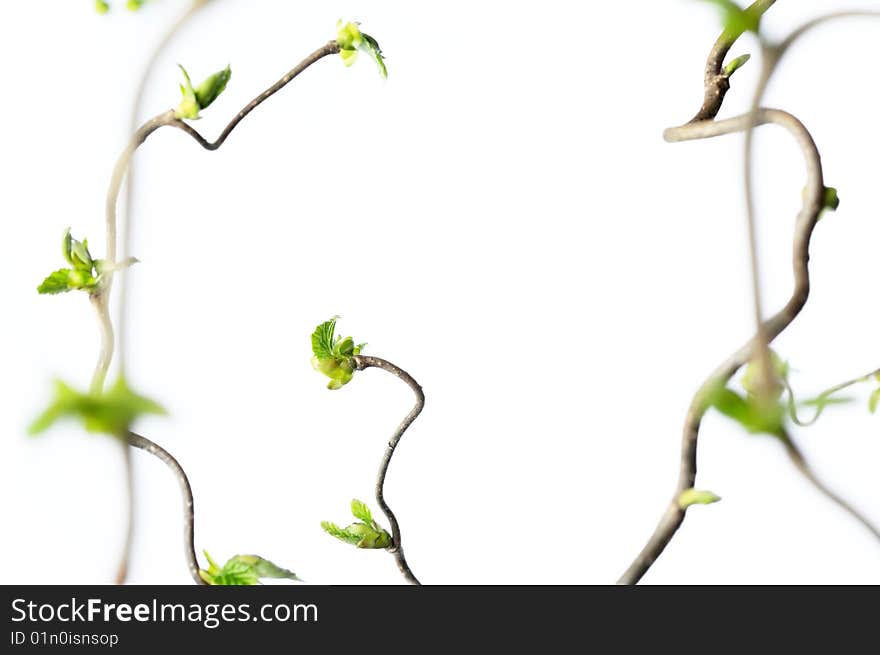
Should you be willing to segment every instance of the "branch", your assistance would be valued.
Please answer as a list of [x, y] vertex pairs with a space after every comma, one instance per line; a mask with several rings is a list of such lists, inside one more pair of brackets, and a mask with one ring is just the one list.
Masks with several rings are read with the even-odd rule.
[[[724, 59], [741, 34], [732, 34], [726, 31], [719, 36], [711, 51], [706, 64], [704, 76], [704, 100], [700, 109], [688, 123], [694, 123], [714, 119], [719, 112], [726, 94], [730, 87], [729, 79], [730, 75], [724, 71]], [[754, 12], [761, 17], [777, 0], [758, 0], [745, 10]]]
[[809, 466], [801, 452], [792, 440], [788, 433], [783, 433], [781, 440], [791, 461], [799, 472], [823, 495], [853, 517], [872, 533], [875, 538], [880, 539], [880, 530], [863, 515], [846, 501], [832, 491], [821, 482]]
[[184, 552], [190, 574], [197, 585], [206, 585], [199, 573], [200, 568], [195, 551], [194, 540], [194, 503], [191, 485], [185, 472], [179, 463], [172, 455], [157, 444], [146, 438], [133, 432], [128, 432], [128, 442], [130, 446], [143, 450], [159, 459], [170, 469], [177, 479], [180, 488], [183, 501]]
[[[824, 183], [820, 154], [810, 134], [799, 120], [787, 112], [773, 109], [759, 109], [755, 117], [757, 124], [776, 124], [786, 129], [795, 139], [802, 151], [807, 167], [807, 181], [803, 205], [796, 222], [793, 249], [794, 288], [787, 305], [761, 325], [769, 343], [793, 322], [807, 301], [810, 289], [809, 268], [809, 243], [823, 205]], [[752, 357], [755, 339], [753, 337], [729, 357], [710, 375], [693, 398], [685, 421], [682, 440], [679, 478], [672, 500], [648, 542], [619, 580], [618, 584], [636, 584], [663, 551], [684, 520], [686, 511], [679, 506], [678, 499], [681, 493], [694, 486], [697, 470], [697, 441], [701, 421], [706, 411], [705, 396], [717, 383], [729, 381], [739, 368], [746, 364]], [[708, 138], [745, 131], [753, 124], [751, 112], [737, 117], [721, 121], [704, 121], [666, 130], [663, 137], [671, 142]]]
[[407, 581], [415, 585], [421, 584], [410, 569], [404, 556], [399, 525], [397, 520], [384, 498], [384, 485], [391, 458], [403, 434], [421, 412], [424, 406], [425, 398], [422, 388], [406, 371], [383, 359], [370, 356], [358, 355], [352, 358], [357, 371], [372, 367], [381, 369], [394, 375], [406, 383], [413, 391], [416, 397], [416, 402], [413, 408], [404, 418], [389, 441], [382, 460], [376, 484], [376, 497], [377, 503], [389, 521], [392, 535], [392, 546], [387, 550], [394, 555], [399, 569]]
[[115, 580], [115, 585], [123, 585], [127, 577], [134, 530], [133, 520], [135, 505], [133, 468], [130, 449], [125, 441], [121, 442], [126, 484], [126, 498], [127, 502], [126, 513], [126, 529]]

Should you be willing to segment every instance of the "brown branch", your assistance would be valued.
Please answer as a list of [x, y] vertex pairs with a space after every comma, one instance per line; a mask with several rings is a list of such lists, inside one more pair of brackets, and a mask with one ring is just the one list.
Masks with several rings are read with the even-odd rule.
[[862, 514], [846, 501], [832, 491], [820, 481], [807, 463], [803, 455], [793, 441], [788, 433], [783, 433], [781, 440], [791, 461], [799, 472], [823, 495], [853, 517], [872, 533], [875, 538], [880, 539], [880, 529], [874, 525]]
[[[727, 92], [730, 88], [729, 76], [724, 70], [724, 60], [732, 47], [742, 34], [724, 31], [719, 37], [711, 50], [706, 64], [704, 76], [704, 99], [701, 108], [688, 123], [692, 123], [714, 119], [720, 110]], [[761, 16], [774, 5], [776, 0], [758, 0], [745, 10]]]
[[129, 446], [143, 450], [159, 459], [170, 469], [177, 479], [183, 500], [184, 552], [190, 574], [197, 585], [207, 585], [199, 573], [200, 568], [195, 551], [194, 540], [194, 502], [191, 485], [185, 472], [179, 463], [171, 454], [154, 442], [133, 432], [128, 432]]
[[391, 458], [403, 434], [421, 412], [424, 406], [425, 398], [422, 388], [408, 373], [395, 365], [381, 358], [361, 355], [352, 358], [357, 371], [372, 367], [381, 369], [394, 375], [410, 386], [416, 397], [416, 403], [411, 411], [407, 414], [394, 433], [389, 441], [384, 454], [377, 479], [375, 491], [377, 503], [389, 521], [392, 535], [392, 545], [387, 550], [393, 554], [399, 569], [407, 581], [415, 585], [420, 584], [408, 565], [404, 556], [399, 525], [397, 519], [385, 500], [384, 495], [384, 485]]
[[[759, 109], [754, 118], [757, 124], [776, 124], [786, 129], [795, 139], [802, 151], [807, 167], [807, 181], [803, 205], [796, 222], [793, 247], [793, 264], [794, 286], [790, 299], [782, 309], [762, 324], [768, 342], [772, 341], [793, 322], [807, 301], [810, 289], [809, 267], [809, 243], [823, 205], [824, 183], [820, 154], [809, 132], [797, 118], [786, 112], [774, 109]], [[697, 441], [701, 421], [706, 411], [705, 396], [718, 383], [727, 383], [737, 371], [751, 359], [755, 341], [753, 337], [729, 357], [710, 375], [695, 395], [688, 411], [683, 431], [679, 479], [669, 505], [648, 542], [619, 580], [618, 584], [636, 584], [663, 551], [685, 519], [686, 510], [679, 506], [678, 500], [681, 493], [694, 486], [697, 472]], [[708, 138], [745, 131], [752, 125], [753, 115], [748, 113], [731, 119], [696, 123], [666, 130], [664, 137], [671, 142]]]
[[276, 93], [311, 65], [325, 57], [339, 52], [339, 44], [335, 41], [330, 41], [310, 55], [278, 81], [246, 105], [229, 123], [214, 142], [209, 142], [189, 124], [179, 119], [170, 124], [184, 131], [191, 136], [204, 148], [211, 151], [216, 150], [221, 146], [239, 123], [252, 111], [270, 97]]

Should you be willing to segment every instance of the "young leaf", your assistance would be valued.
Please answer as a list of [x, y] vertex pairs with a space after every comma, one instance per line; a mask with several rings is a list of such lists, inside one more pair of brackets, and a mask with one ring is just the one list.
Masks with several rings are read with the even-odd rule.
[[311, 360], [314, 369], [330, 378], [328, 388], [332, 390], [338, 389], [351, 381], [355, 369], [352, 357], [359, 354], [364, 343], [355, 347], [352, 337], [341, 338], [334, 335], [337, 316], [317, 326], [311, 337], [312, 348], [314, 355]]
[[334, 335], [337, 316], [317, 326], [311, 337], [312, 349], [315, 357], [322, 360], [333, 358]]
[[382, 549], [390, 547], [392, 543], [391, 535], [373, 520], [370, 510], [362, 501], [352, 500], [351, 507], [352, 514], [362, 522], [353, 523], [343, 528], [331, 522], [322, 522], [321, 526], [324, 531], [336, 538], [362, 549]]
[[226, 68], [210, 76], [197, 86], [194, 90], [195, 97], [200, 109], [205, 109], [209, 107], [224, 90], [231, 76], [231, 69], [228, 64]]
[[721, 413], [737, 422], [750, 433], [756, 434], [763, 433], [781, 437], [783, 425], [784, 410], [779, 402], [770, 403], [762, 402], [761, 397], [754, 397], [744, 398], [732, 390], [718, 383], [706, 396], [705, 401], [707, 405], [715, 408]]
[[692, 505], [697, 504], [711, 504], [719, 501], [722, 499], [712, 492], [705, 490], [698, 490], [693, 488], [689, 488], [680, 494], [678, 498], [678, 504], [681, 509], [686, 509]]
[[880, 404], [880, 387], [872, 392], [869, 398], [869, 409], [870, 413], [874, 414]]
[[255, 555], [236, 555], [231, 558], [220, 568], [206, 551], [202, 551], [209, 563], [209, 568], [200, 570], [199, 573], [203, 580], [210, 585], [237, 586], [250, 586], [260, 584], [260, 579], [269, 578], [282, 578], [296, 580], [300, 580], [293, 572], [282, 568], [263, 558]]
[[120, 377], [117, 381], [106, 393], [80, 392], [59, 380], [55, 382], [55, 395], [49, 406], [34, 420], [29, 429], [30, 435], [37, 435], [48, 429], [60, 419], [76, 419], [82, 421], [87, 431], [118, 436], [125, 434], [133, 422], [141, 415], [150, 414], [165, 415], [165, 410], [157, 402], [136, 393], [129, 388], [124, 378]]
[[356, 61], [358, 50], [363, 51], [375, 61], [382, 77], [387, 79], [387, 69], [384, 56], [378, 43], [375, 38], [360, 31], [358, 23], [344, 23], [340, 19], [337, 23], [337, 43], [340, 49], [339, 53], [346, 66], [350, 66]]
[[55, 294], [68, 292], [74, 288], [69, 285], [69, 277], [71, 273], [71, 269], [59, 269], [48, 276], [37, 288], [38, 293], [43, 294]]
[[373, 524], [373, 519], [370, 511], [366, 504], [359, 500], [353, 499], [351, 502], [351, 510], [354, 517], [367, 524]]
[[747, 31], [758, 33], [760, 24], [760, 13], [752, 9], [744, 9], [731, 0], [702, 0], [717, 6], [721, 12], [722, 16], [722, 22], [724, 30], [730, 38], [736, 39], [742, 34]]
[[175, 111], [175, 117], [179, 119], [198, 119], [200, 108], [189, 74], [183, 66], [178, 64], [184, 76], [184, 83], [180, 84], [180, 90], [183, 98]]
[[321, 526], [323, 530], [332, 536], [349, 544], [356, 545], [360, 540], [360, 536], [354, 535], [343, 529], [334, 523], [325, 521], [321, 521]]

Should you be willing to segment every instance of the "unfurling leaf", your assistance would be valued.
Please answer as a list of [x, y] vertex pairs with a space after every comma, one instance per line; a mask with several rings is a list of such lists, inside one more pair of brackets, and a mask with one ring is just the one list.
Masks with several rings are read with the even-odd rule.
[[69, 278], [72, 272], [70, 269], [59, 269], [48, 276], [37, 288], [38, 293], [43, 294], [53, 294], [64, 293], [70, 291], [74, 288], [70, 284]]
[[226, 68], [212, 75], [206, 79], [194, 89], [194, 94], [201, 110], [208, 108], [225, 89], [231, 76], [231, 69], [228, 64]]
[[732, 39], [736, 39], [745, 32], [750, 31], [757, 34], [759, 30], [761, 15], [760, 11], [752, 8], [744, 9], [736, 3], [731, 0], [702, 0], [717, 6], [721, 10], [723, 28], [728, 37]]
[[382, 51], [376, 39], [360, 30], [358, 23], [351, 22], [345, 23], [341, 19], [337, 23], [337, 43], [340, 49], [339, 53], [346, 66], [351, 66], [356, 60], [358, 51], [362, 51], [368, 54], [376, 63], [382, 77], [387, 79], [387, 69]]
[[386, 531], [374, 520], [368, 507], [362, 502], [358, 500], [352, 500], [351, 509], [353, 516], [361, 521], [341, 528], [335, 523], [325, 521], [321, 523], [322, 529], [333, 537], [362, 549], [384, 549], [390, 547], [392, 543], [391, 535]]
[[780, 437], [783, 435], [783, 422], [785, 411], [779, 402], [768, 402], [760, 397], [750, 396], [746, 399], [722, 384], [717, 384], [707, 392], [704, 401], [708, 407], [713, 407], [721, 413], [737, 422], [750, 433], [757, 434], [762, 433]]
[[314, 369], [330, 378], [328, 389], [338, 389], [351, 381], [355, 370], [355, 366], [352, 358], [360, 353], [365, 344], [355, 345], [352, 337], [342, 338], [334, 335], [337, 317], [333, 318], [317, 326], [311, 337], [313, 356], [311, 361]]
[[680, 494], [678, 498], [678, 504], [681, 509], [686, 509], [692, 505], [697, 504], [708, 505], [719, 501], [722, 499], [712, 492], [705, 490], [698, 490], [693, 488], [689, 488]]
[[207, 551], [202, 551], [209, 563], [209, 569], [199, 571], [200, 576], [208, 585], [227, 586], [248, 586], [260, 584], [260, 580], [269, 578], [299, 580], [294, 573], [256, 555], [236, 555], [231, 558], [221, 567], [213, 560]]
[[880, 406], [880, 387], [872, 392], [869, 398], [869, 410], [873, 415], [877, 410], [879, 404]]
[[62, 243], [62, 255], [71, 267], [57, 270], [47, 277], [37, 288], [39, 294], [56, 294], [74, 290], [82, 290], [92, 293], [96, 292], [100, 286], [103, 261], [93, 259], [88, 247], [88, 240], [79, 241], [73, 238], [68, 227], [63, 236]]
[[82, 421], [87, 431], [118, 436], [124, 435], [132, 424], [139, 416], [147, 414], [166, 415], [164, 408], [154, 401], [136, 393], [129, 388], [124, 378], [120, 377], [114, 385], [104, 393], [90, 392], [82, 393], [61, 381], [56, 381], [54, 398], [50, 404], [34, 421], [29, 428], [29, 433], [35, 435], [44, 432], [61, 419], [76, 419]]

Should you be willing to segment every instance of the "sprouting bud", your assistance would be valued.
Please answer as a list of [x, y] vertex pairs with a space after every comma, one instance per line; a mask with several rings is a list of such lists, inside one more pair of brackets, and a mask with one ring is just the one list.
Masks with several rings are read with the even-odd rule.
[[833, 211], [838, 209], [840, 202], [837, 189], [833, 187], [825, 187], [824, 191], [823, 204], [824, 208]]
[[341, 19], [337, 23], [337, 42], [340, 56], [346, 66], [351, 66], [356, 60], [358, 51], [364, 51], [375, 61], [382, 77], [387, 79], [387, 69], [381, 49], [376, 39], [361, 31], [358, 23], [349, 22], [344, 24]]
[[678, 498], [678, 504], [681, 509], [686, 509], [692, 505], [697, 504], [705, 505], [715, 503], [722, 499], [711, 491], [689, 488], [680, 494]]
[[195, 96], [200, 108], [205, 109], [211, 105], [224, 90], [231, 76], [231, 68], [228, 64], [226, 68], [210, 76], [206, 79], [194, 89]]
[[745, 54], [741, 56], [736, 58], [727, 64], [724, 68], [724, 72], [725, 76], [730, 77], [739, 69], [743, 66], [750, 60], [751, 56], [750, 54]]
[[200, 111], [207, 108], [224, 90], [231, 76], [231, 70], [230, 66], [208, 77], [194, 89], [190, 77], [183, 65], [178, 64], [184, 76], [184, 81], [180, 86], [182, 98], [180, 103], [175, 111], [175, 118], [194, 120], [199, 118]]

